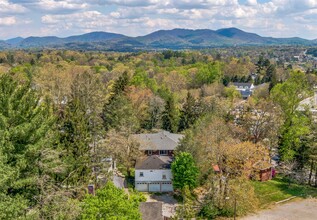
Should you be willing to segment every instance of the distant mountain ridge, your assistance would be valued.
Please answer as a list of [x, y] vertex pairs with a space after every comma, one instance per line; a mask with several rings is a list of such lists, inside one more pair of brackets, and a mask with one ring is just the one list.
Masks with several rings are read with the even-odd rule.
[[0, 49], [9, 49], [45, 48], [68, 49], [118, 51], [152, 50], [161, 49], [200, 49], [204, 48], [228, 46], [275, 45], [312, 45], [317, 46], [317, 40], [308, 40], [296, 37], [292, 38], [283, 38], [263, 37], [254, 33], [246, 32], [236, 28], [224, 28], [219, 30], [201, 29], [194, 30], [192, 29], [182, 29], [162, 30], [156, 31], [147, 35], [136, 37], [131, 37], [120, 34], [105, 32], [93, 32], [85, 34], [60, 38], [55, 36], [35, 37], [20, 38], [20, 37], [15, 38], [4, 41], [0, 41]]

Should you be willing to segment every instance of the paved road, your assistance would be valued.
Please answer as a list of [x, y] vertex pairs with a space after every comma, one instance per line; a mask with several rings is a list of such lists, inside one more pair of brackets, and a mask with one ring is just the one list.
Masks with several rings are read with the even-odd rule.
[[242, 218], [240, 219], [243, 220], [317, 220], [317, 199], [307, 199], [303, 200], [295, 200], [291, 202], [283, 204], [278, 205], [268, 210], [264, 210], [259, 212], [259, 213]]

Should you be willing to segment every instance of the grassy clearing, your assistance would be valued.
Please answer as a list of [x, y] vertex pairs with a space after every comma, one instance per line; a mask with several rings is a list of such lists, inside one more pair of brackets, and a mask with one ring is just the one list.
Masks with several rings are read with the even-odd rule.
[[280, 177], [277, 177], [272, 180], [265, 182], [257, 182], [255, 181], [252, 183], [255, 189], [255, 191], [258, 196], [260, 202], [260, 206], [261, 208], [265, 208], [276, 202], [295, 196], [303, 198], [306, 198], [310, 196], [315, 197], [317, 197], [317, 188], [301, 185], [294, 183], [289, 184], [288, 180], [284, 178]]

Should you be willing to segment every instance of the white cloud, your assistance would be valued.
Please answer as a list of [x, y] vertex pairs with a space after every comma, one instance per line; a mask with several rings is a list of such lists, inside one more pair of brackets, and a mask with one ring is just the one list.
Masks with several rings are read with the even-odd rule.
[[247, 5], [253, 6], [257, 5], [257, 0], [247, 0]]
[[11, 16], [12, 17], [3, 17], [1, 18], [0, 16], [0, 26], [10, 26], [16, 24], [17, 22], [15, 17]]
[[98, 3], [104, 5], [110, 5], [112, 4], [122, 6], [134, 7], [143, 6], [155, 5], [159, 3], [162, 3], [163, 0], [162, 1], [158, 0], [99, 0]]
[[14, 4], [10, 2], [7, 0], [0, 0], [0, 12], [3, 13], [8, 13], [12, 14], [17, 13], [22, 13], [26, 11], [26, 8], [18, 4]]
[[87, 3], [83, 3], [70, 0], [63, 1], [47, 0], [39, 0], [39, 2], [35, 4], [43, 10], [49, 11], [68, 10], [76, 10], [88, 8], [88, 4]]
[[[187, 28], [195, 29], [202, 28], [215, 29], [233, 26], [250, 32], [254, 32], [264, 36], [273, 36], [278, 37], [293, 36], [297, 35], [302, 37], [313, 38], [317, 38], [316, 28], [317, 20], [317, 0], [268, 0], [264, 1], [256, 0], [247, 0], [240, 4], [238, 0], [87, 0], [0, 0], [0, 16], [9, 17], [9, 11], [15, 9], [17, 14], [12, 14], [15, 18], [15, 26], [23, 27], [21, 21], [26, 20], [34, 20], [34, 25], [28, 27], [27, 32], [34, 33], [31, 35], [57, 35], [62, 36], [100, 30], [121, 33], [132, 36], [141, 35], [160, 29]], [[22, 35], [17, 33], [22, 29], [12, 28], [11, 32], [15, 35]], [[1, 32], [6, 32], [2, 25]], [[27, 29], [23, 29], [24, 34]]]

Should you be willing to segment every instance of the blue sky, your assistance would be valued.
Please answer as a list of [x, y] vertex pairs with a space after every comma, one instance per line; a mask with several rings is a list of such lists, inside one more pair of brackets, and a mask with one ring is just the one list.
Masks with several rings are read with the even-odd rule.
[[317, 39], [317, 0], [91, 0], [87, 1], [79, 0], [0, 0], [0, 39], [6, 39], [18, 36], [44, 36], [55, 35], [61, 37], [95, 31], [105, 31], [125, 34], [131, 36], [137, 36], [147, 34], [156, 30], [163, 29], [183, 28], [198, 29], [204, 28], [215, 29], [230, 27], [236, 27], [249, 32], [253, 32], [263, 36], [284, 37], [291, 37], [296, 36], [311, 39]]

